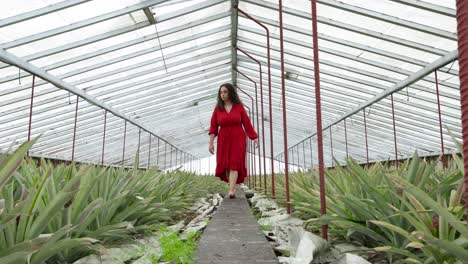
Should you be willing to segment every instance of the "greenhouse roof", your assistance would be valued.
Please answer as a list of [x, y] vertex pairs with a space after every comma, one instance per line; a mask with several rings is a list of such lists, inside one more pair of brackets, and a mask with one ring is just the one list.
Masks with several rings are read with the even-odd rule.
[[[4, 2], [0, 11], [0, 101], [0, 150], [6, 150], [15, 140], [17, 145], [28, 139], [32, 82], [35, 86], [30, 136], [43, 135], [30, 152], [34, 156], [71, 160], [74, 134], [76, 138], [74, 160], [86, 162], [100, 162], [102, 157], [103, 128], [106, 127], [104, 164], [131, 164], [139, 142], [141, 155], [151, 155], [159, 167], [169, 167], [169, 161], [162, 158], [168, 151], [182, 159], [181, 151], [199, 158], [208, 157], [208, 129], [219, 86], [226, 82], [232, 82], [255, 100], [256, 84], [260, 102], [260, 81], [263, 88], [264, 111], [259, 110], [260, 120], [264, 119], [266, 156], [270, 158], [270, 116], [268, 102], [269, 87], [266, 31], [246, 14], [260, 22], [269, 29], [271, 50], [271, 85], [274, 156], [280, 159], [284, 149], [278, 1], [262, 0], [140, 0], [67, 0], [18, 0]], [[392, 97], [394, 101], [395, 125], [399, 159], [411, 156], [415, 149], [422, 155], [437, 155], [441, 154], [436, 83], [437, 79], [446, 152], [456, 148], [452, 138], [461, 138], [459, 85], [455, 1], [417, 0], [318, 0], [318, 25], [320, 76], [326, 165], [332, 165], [331, 150], [337, 160], [343, 160], [347, 153], [359, 161], [366, 161], [364, 121], [367, 129], [368, 153], [370, 161], [395, 159], [394, 129], [392, 119]], [[307, 166], [317, 163], [316, 125], [311, 8], [308, 0], [283, 0], [284, 57], [286, 81], [287, 135], [293, 162]], [[250, 97], [240, 92], [241, 100], [253, 112]], [[79, 98], [75, 134], [74, 125], [77, 98]], [[252, 57], [260, 62], [263, 74], [260, 80], [259, 67]], [[252, 120], [257, 128], [257, 120], [255, 115]], [[174, 147], [163, 145], [164, 140]], [[141, 158], [143, 166], [149, 162]]]

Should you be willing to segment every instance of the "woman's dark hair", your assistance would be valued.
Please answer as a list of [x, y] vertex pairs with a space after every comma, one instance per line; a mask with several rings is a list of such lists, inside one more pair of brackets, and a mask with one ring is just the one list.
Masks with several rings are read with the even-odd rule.
[[223, 86], [227, 88], [228, 90], [228, 96], [233, 105], [240, 104], [241, 104], [241, 101], [238, 95], [235, 87], [230, 83], [225, 83], [221, 85], [220, 86], [218, 90], [217, 103], [217, 107], [220, 111], [221, 110], [224, 108], [224, 103], [220, 95], [221, 89]]

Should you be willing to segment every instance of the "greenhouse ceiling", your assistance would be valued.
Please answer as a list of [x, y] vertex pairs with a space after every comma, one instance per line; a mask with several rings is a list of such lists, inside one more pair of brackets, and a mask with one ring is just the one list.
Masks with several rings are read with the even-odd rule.
[[[271, 158], [270, 137], [270, 120], [272, 124], [274, 157], [281, 159], [284, 149], [278, 1], [262, 0], [144, 0], [67, 0], [18, 0], [2, 2], [0, 15], [0, 151], [5, 151], [15, 141], [17, 145], [31, 137], [42, 135], [30, 152], [33, 156], [111, 164], [131, 164], [139, 144], [142, 157], [153, 157], [156, 161], [141, 159], [143, 167], [149, 162], [165, 168], [171, 165], [165, 156], [169, 152], [180, 159], [208, 157], [208, 126], [219, 86], [226, 82], [232, 82], [246, 94], [240, 93], [242, 101], [251, 111], [253, 123], [257, 129], [257, 114], [252, 107], [251, 97], [261, 102], [259, 86], [262, 82], [264, 109], [259, 108], [260, 129], [263, 119], [265, 147], [264, 155]], [[445, 154], [456, 149], [453, 140], [461, 138], [459, 85], [455, 1], [414, 0], [318, 0], [318, 41], [324, 136], [325, 165], [332, 165], [331, 154], [339, 161], [350, 155], [361, 162], [393, 159], [409, 157], [416, 150], [422, 155], [437, 155], [441, 154], [440, 129], [442, 123]], [[287, 137], [293, 163], [306, 166], [317, 163], [316, 123], [311, 8], [309, 0], [283, 0], [284, 57], [286, 93]], [[269, 31], [271, 67], [268, 71], [266, 27]], [[268, 104], [270, 90], [272, 105], [271, 119]], [[436, 85], [440, 96], [440, 121]], [[260, 79], [259, 65], [255, 60], [261, 63], [262, 75]]]

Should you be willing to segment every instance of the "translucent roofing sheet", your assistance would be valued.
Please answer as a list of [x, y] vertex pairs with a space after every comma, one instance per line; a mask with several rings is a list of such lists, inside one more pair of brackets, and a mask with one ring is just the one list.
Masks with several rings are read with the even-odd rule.
[[[207, 156], [206, 141], [209, 122], [219, 85], [230, 80], [252, 97], [259, 91], [260, 77], [263, 84], [263, 102], [268, 103], [268, 87], [265, 30], [239, 12], [237, 19], [232, 20], [231, 0], [122, 0], [109, 2], [104, 0], [34, 1], [7, 1], [0, 12], [0, 47], [11, 57], [43, 70], [98, 101], [100, 106], [79, 100], [76, 136], [75, 159], [81, 161], [131, 165], [138, 146], [146, 159], [140, 159], [140, 166], [157, 165], [165, 168], [173, 165], [166, 154], [178, 155], [180, 163], [183, 157], [180, 150], [200, 158]], [[341, 161], [349, 153], [360, 161], [366, 161], [363, 105], [374, 102], [371, 106], [365, 108], [370, 160], [394, 159], [394, 138], [392, 122], [392, 103], [388, 92], [435, 61], [448, 57], [457, 48], [456, 35], [455, 1], [414, 1], [318, 0], [318, 38], [323, 121], [326, 165], [332, 165], [331, 154]], [[294, 164], [307, 167], [317, 162], [314, 78], [310, 0], [284, 0], [283, 22], [288, 142]], [[426, 71], [420, 80], [400, 89], [393, 95], [399, 159], [408, 156], [416, 149], [424, 155], [440, 154], [438, 113], [434, 71]], [[76, 98], [75, 94], [55, 86], [50, 80], [37, 77], [35, 83], [32, 129], [32, 135], [45, 133], [30, 154], [61, 159], [71, 159]], [[27, 138], [32, 79], [31, 74], [8, 63], [0, 63], [0, 150], [6, 149], [13, 140], [23, 141]], [[239, 7], [270, 29], [272, 116], [275, 157], [282, 159], [283, 133], [278, 1], [268, 0], [240, 0]], [[446, 151], [455, 148], [447, 129], [457, 138], [461, 137], [458, 67], [458, 61], [446, 59], [438, 67], [438, 82]], [[266, 104], [263, 115], [252, 105], [248, 96], [241, 94], [242, 101], [250, 109], [255, 126], [257, 116], [265, 121], [265, 141], [269, 143], [270, 115]], [[236, 45], [262, 63], [263, 76], [259, 76], [258, 65], [240, 51], [233, 55], [232, 40], [237, 39]], [[143, 130], [103, 109], [102, 105], [117, 110], [131, 120], [145, 125]], [[102, 155], [104, 115], [106, 124], [105, 159]], [[266, 155], [270, 157], [270, 146], [266, 143]], [[385, 94], [381, 101], [374, 99]], [[347, 124], [344, 133], [344, 116]], [[257, 91], [252, 81], [258, 83]]]

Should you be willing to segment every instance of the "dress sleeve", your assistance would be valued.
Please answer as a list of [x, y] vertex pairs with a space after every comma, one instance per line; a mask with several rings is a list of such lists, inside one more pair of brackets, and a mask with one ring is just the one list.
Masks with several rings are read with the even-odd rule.
[[241, 121], [245, 131], [248, 137], [252, 140], [258, 138], [258, 135], [254, 129], [248, 116], [243, 105], [242, 104], [240, 105], [241, 111]]
[[213, 111], [211, 119], [209, 133], [207, 134], [214, 134], [216, 137], [218, 134], [218, 128], [217, 113], [217, 108], [215, 107], [214, 111]]

